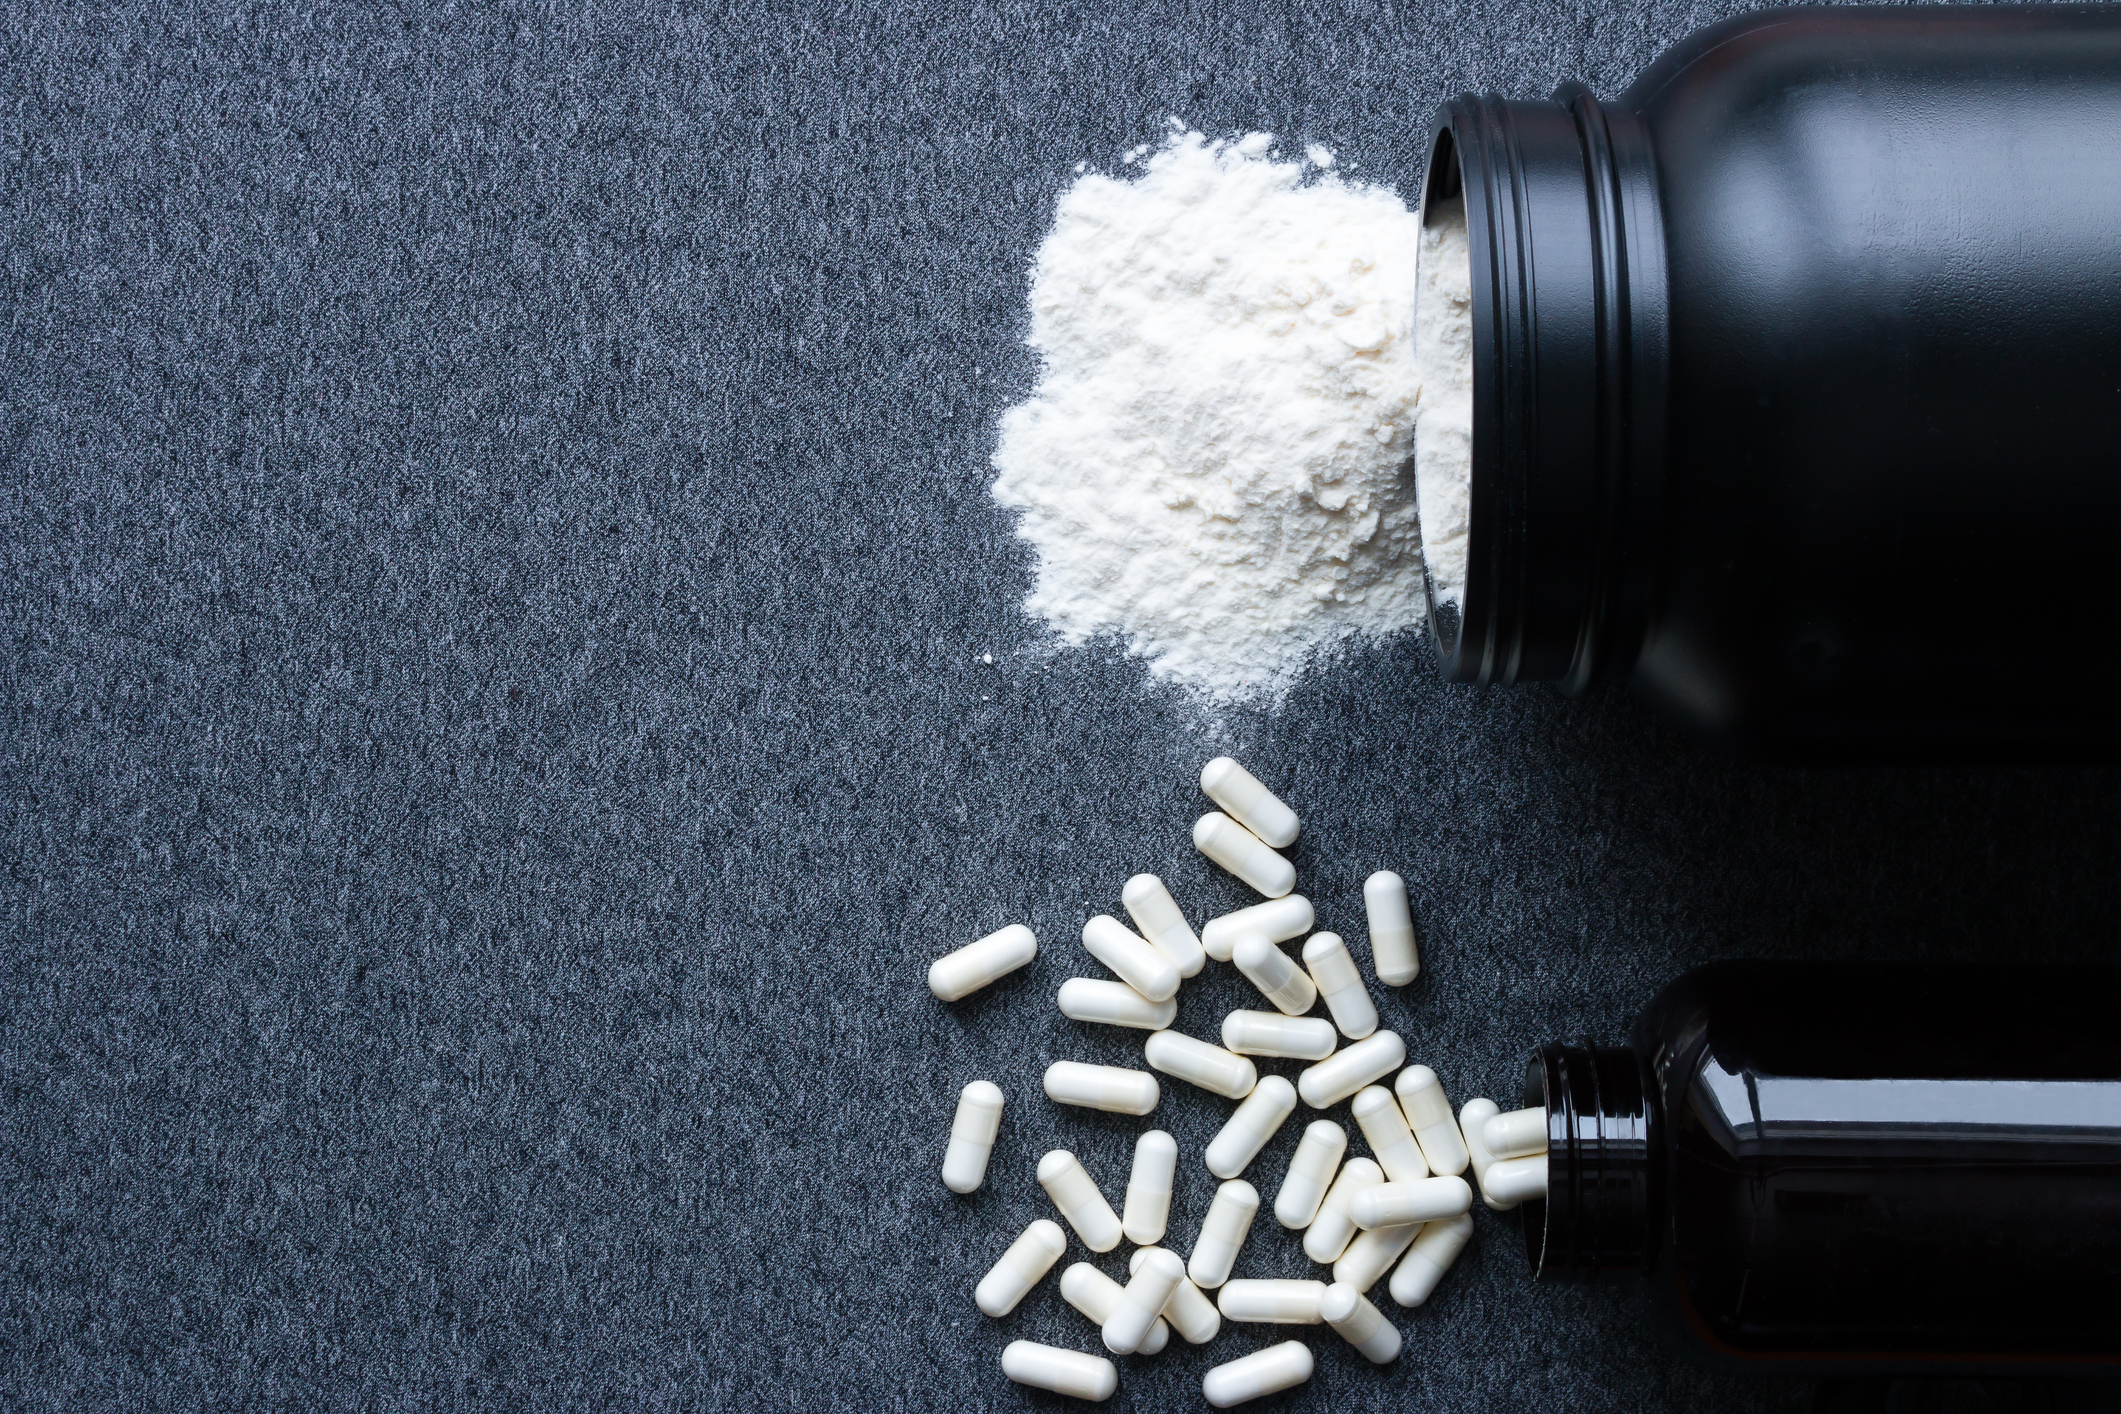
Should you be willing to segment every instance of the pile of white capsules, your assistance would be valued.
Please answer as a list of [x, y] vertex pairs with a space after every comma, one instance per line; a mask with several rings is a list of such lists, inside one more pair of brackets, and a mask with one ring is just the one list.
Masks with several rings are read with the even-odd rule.
[[[1036, 1175], [1063, 1218], [1093, 1253], [1136, 1242], [1125, 1287], [1085, 1261], [1070, 1266], [1059, 1280], [1063, 1299], [1098, 1325], [1113, 1354], [1155, 1354], [1175, 1330], [1192, 1345], [1214, 1340], [1224, 1321], [1329, 1326], [1373, 1363], [1395, 1360], [1402, 1337], [1366, 1295], [1389, 1271], [1392, 1300], [1411, 1309], [1426, 1300], [1472, 1236], [1470, 1166], [1488, 1206], [1501, 1211], [1547, 1191], [1545, 1110], [1503, 1112], [1488, 1098], [1469, 1101], [1455, 1120], [1435, 1071], [1406, 1061], [1402, 1038], [1378, 1027], [1379, 1016], [1341, 936], [1312, 932], [1298, 966], [1277, 944], [1310, 931], [1316, 916], [1282, 853], [1299, 835], [1299, 817], [1236, 761], [1222, 756], [1202, 769], [1201, 787], [1222, 810], [1202, 816], [1192, 832], [1197, 849], [1270, 900], [1209, 921], [1197, 936], [1157, 875], [1134, 876], [1121, 897], [1140, 933], [1103, 914], [1088, 920], [1083, 946], [1120, 980], [1071, 978], [1058, 991], [1061, 1012], [1080, 1021], [1144, 1030], [1147, 1066], [1239, 1104], [1203, 1155], [1220, 1183], [1186, 1261], [1163, 1247], [1179, 1155], [1175, 1139], [1155, 1128], [1139, 1136], [1120, 1216], [1073, 1153], [1058, 1148], [1043, 1156]], [[1346, 1101], [1375, 1158], [1347, 1157], [1348, 1133], [1329, 1118], [1308, 1124], [1272, 1205], [1277, 1223], [1303, 1233], [1303, 1251], [1334, 1280], [1231, 1279], [1262, 1198], [1242, 1174], [1294, 1112], [1299, 1099], [1320, 1112]], [[1234, 963], [1274, 1007], [1226, 1016], [1220, 1047], [1170, 1030], [1181, 980], [1199, 973], [1209, 958]], [[1160, 1102], [1160, 1082], [1149, 1071], [1062, 1061], [1045, 1071], [1045, 1094], [1060, 1104], [1145, 1116]], [[1098, 1402], [1117, 1392], [1118, 1369], [1106, 1358], [1018, 1339], [1001, 1354], [1008, 1379]], [[1052, 1220], [1033, 1221], [979, 1281], [974, 1300], [988, 1317], [1006, 1317], [1066, 1252], [1066, 1236]], [[1221, 1409], [1299, 1385], [1314, 1373], [1310, 1347], [1292, 1339], [1210, 1369], [1202, 1381], [1206, 1401]], [[952, 1002], [1031, 962], [1038, 948], [1030, 928], [1013, 924], [933, 962], [928, 982], [936, 997]], [[962, 1090], [942, 1171], [946, 1187], [963, 1195], [981, 1187], [1005, 1101], [997, 1085], [977, 1079]], [[1402, 987], [1419, 971], [1407, 889], [1397, 873], [1378, 871], [1364, 885], [1373, 962], [1380, 982]], [[1257, 1076], [1251, 1055], [1313, 1061], [1296, 1081]], [[1307, 1015], [1322, 997], [1331, 1020]]]

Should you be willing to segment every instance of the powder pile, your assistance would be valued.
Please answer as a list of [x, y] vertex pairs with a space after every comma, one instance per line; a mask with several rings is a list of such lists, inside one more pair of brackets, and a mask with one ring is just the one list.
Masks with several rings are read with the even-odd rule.
[[1419, 224], [1393, 191], [1342, 179], [1329, 152], [1312, 146], [1301, 161], [1276, 159], [1267, 133], [1216, 143], [1176, 125], [1131, 181], [1086, 174], [1064, 193], [1032, 273], [1030, 343], [1044, 359], [1033, 395], [1002, 418], [993, 493], [1038, 552], [1038, 580], [1026, 606], [1073, 644], [1114, 634], [1154, 669], [1217, 701], [1280, 697], [1319, 652], [1419, 623], [1424, 608], [1415, 499], [1406, 469], [1419, 388], [1412, 343]]
[[1422, 396], [1422, 417], [1415, 461], [1423, 550], [1436, 600], [1462, 606], [1467, 577], [1472, 437], [1471, 342], [1472, 334], [1470, 254], [1463, 196], [1434, 203], [1421, 238], [1419, 299], [1414, 343]]

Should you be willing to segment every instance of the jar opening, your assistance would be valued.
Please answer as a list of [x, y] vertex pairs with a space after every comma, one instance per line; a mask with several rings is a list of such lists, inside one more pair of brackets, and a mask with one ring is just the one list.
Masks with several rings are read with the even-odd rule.
[[1446, 680], [1485, 683], [1552, 681], [1571, 693], [1631, 666], [1641, 644], [1656, 562], [1664, 389], [1662, 244], [1653, 159], [1641, 121], [1625, 111], [1609, 115], [1581, 85], [1538, 103], [1462, 94], [1437, 113], [1424, 194], [1413, 357], [1425, 380], [1415, 428], [1415, 479], [1433, 637]]
[[1415, 434], [1414, 474], [1428, 601], [1440, 635], [1456, 638], [1467, 583], [1472, 495], [1473, 329], [1471, 260], [1463, 185], [1448, 129], [1439, 135], [1424, 188], [1414, 336], [1415, 361], [1422, 388]]
[[1527, 1106], [1542, 1106], [1549, 1116], [1547, 1198], [1527, 1201], [1520, 1208], [1528, 1263], [1540, 1279], [1585, 1280], [1607, 1272], [1649, 1269], [1657, 1226], [1656, 1104], [1639, 1055], [1631, 1049], [1549, 1045], [1528, 1061], [1524, 1095]]

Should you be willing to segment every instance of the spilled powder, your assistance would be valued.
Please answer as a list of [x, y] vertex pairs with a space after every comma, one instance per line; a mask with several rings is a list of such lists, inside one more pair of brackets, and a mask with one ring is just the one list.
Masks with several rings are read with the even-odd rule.
[[1265, 133], [1219, 143], [1175, 125], [1131, 179], [1084, 174], [1063, 195], [1031, 275], [1031, 344], [1044, 360], [1036, 390], [1002, 419], [992, 492], [1037, 551], [1037, 581], [1026, 606], [1072, 644], [1112, 635], [1153, 669], [1213, 700], [1279, 699], [1310, 663], [1356, 640], [1378, 639], [1421, 621], [1423, 596], [1413, 479], [1406, 471], [1419, 386], [1412, 349], [1419, 223], [1392, 190], [1343, 179], [1321, 146], [1282, 161]]

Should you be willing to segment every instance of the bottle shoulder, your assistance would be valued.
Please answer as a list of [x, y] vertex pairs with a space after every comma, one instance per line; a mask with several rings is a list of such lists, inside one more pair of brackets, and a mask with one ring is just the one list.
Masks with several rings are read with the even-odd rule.
[[1859, 82], [1869, 75], [1905, 73], [1933, 80], [1953, 74], [2030, 75], [2043, 68], [2098, 71], [2113, 61], [2121, 44], [2121, 6], [1948, 6], [1913, 8], [1815, 6], [1778, 8], [1738, 16], [1693, 32], [1642, 71], [1616, 102], [1658, 122], [1698, 115], [1708, 109], [1742, 107], [1777, 94]]
[[2121, 969], [2107, 967], [1907, 965], [1887, 963], [1726, 961], [1695, 968], [1661, 990], [1641, 1012], [1633, 1044], [1650, 1061], [1668, 1104], [1683, 1105], [1681, 1092], [1711, 1060], [1728, 1073], [1824, 1079], [2014, 1080], [2121, 1079], [2121, 1034], [2110, 1023], [2121, 1006]]

